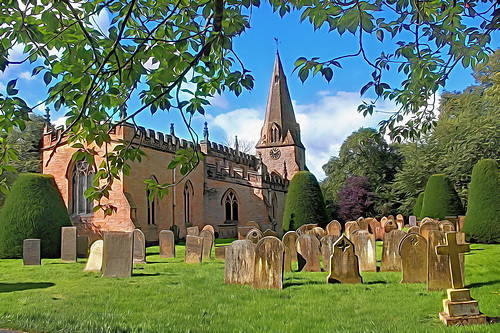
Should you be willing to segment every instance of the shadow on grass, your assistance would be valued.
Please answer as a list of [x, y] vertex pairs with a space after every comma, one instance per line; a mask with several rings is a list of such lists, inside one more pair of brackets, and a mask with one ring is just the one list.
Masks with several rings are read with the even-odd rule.
[[154, 276], [158, 276], [162, 274], [158, 273], [134, 273], [133, 272], [132, 277], [143, 277]]
[[479, 287], [484, 286], [491, 285], [495, 284], [500, 283], [500, 280], [492, 280], [494, 281], [483, 282], [473, 283], [468, 285], [468, 288]]
[[321, 284], [325, 284], [325, 282], [323, 281], [315, 281], [305, 280], [301, 280], [297, 281], [292, 281], [284, 282], [283, 284], [283, 288], [291, 287], [293, 286], [312, 285]]
[[386, 284], [389, 282], [385, 281], [371, 281], [367, 282], [363, 282], [363, 284], [371, 285], [376, 284]]
[[0, 293], [5, 293], [10, 292], [27, 290], [32, 289], [39, 289], [48, 288], [53, 286], [56, 284], [49, 282], [41, 282], [37, 283], [0, 283]]
[[491, 324], [500, 322], [500, 317], [489, 317], [488, 315], [487, 320], [488, 324]]

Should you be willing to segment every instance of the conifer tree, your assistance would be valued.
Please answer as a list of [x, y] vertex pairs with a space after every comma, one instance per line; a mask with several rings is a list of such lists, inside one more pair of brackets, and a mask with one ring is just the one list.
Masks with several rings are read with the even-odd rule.
[[420, 215], [421, 218], [427, 217], [443, 219], [447, 216], [459, 215], [463, 214], [464, 209], [459, 197], [449, 177], [444, 174], [435, 174], [430, 177], [426, 186], [424, 195], [422, 209]]

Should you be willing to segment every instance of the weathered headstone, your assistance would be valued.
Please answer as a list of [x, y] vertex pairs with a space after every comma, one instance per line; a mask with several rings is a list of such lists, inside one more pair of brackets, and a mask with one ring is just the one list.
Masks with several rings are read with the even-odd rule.
[[146, 263], [146, 250], [145, 237], [143, 232], [139, 229], [135, 229], [133, 232], [133, 263], [135, 264], [139, 264]]
[[330, 259], [330, 273], [327, 278], [327, 283], [347, 283], [351, 284], [362, 283], [362, 279], [359, 273], [358, 257], [355, 254], [354, 246], [348, 238], [343, 235], [334, 243], [333, 249], [333, 253]]
[[86, 258], [88, 254], [88, 237], [86, 236], [78, 236], [77, 239], [77, 257], [80, 258]]
[[299, 236], [297, 240], [298, 266], [298, 270], [302, 271], [321, 272], [320, 257], [319, 249], [320, 243], [318, 239], [314, 235], [308, 234], [304, 234]]
[[289, 248], [285, 246], [284, 259], [284, 271], [287, 272], [291, 272], [292, 268], [291, 267], [291, 253]]
[[186, 228], [186, 234], [189, 235], [195, 236], [199, 236], [199, 227], [197, 226], [192, 226], [194, 227], [190, 227]]
[[254, 229], [254, 228], [259, 230], [260, 232], [261, 228], [260, 226], [257, 222], [253, 221], [248, 221], [245, 225], [245, 226], [250, 227], [253, 229]]
[[265, 237], [269, 236], [278, 237], [278, 236], [277, 232], [274, 231], [270, 229], [268, 229], [263, 232], [263, 236]]
[[429, 243], [429, 239], [428, 234], [430, 231], [439, 231], [439, 227], [438, 224], [432, 221], [427, 220], [425, 221], [426, 222], [422, 221], [419, 229], [419, 232]]
[[91, 245], [90, 252], [87, 262], [87, 263], [83, 271], [91, 271], [96, 272], [101, 271], [102, 267], [103, 259], [103, 240], [97, 240]]
[[416, 234], [420, 234], [419, 231], [420, 230], [419, 227], [415, 226], [410, 227], [407, 231], [407, 234], [416, 233]]
[[256, 245], [249, 240], [238, 240], [225, 247], [225, 284], [252, 284], [254, 279], [254, 269], [255, 251]]
[[288, 231], [283, 237], [283, 241], [284, 245], [290, 249], [290, 253], [291, 261], [297, 261], [297, 256], [296, 241], [298, 237], [298, 234], [294, 231]]
[[398, 226], [394, 220], [390, 219], [388, 219], [385, 224], [384, 227], [384, 232], [387, 233], [388, 233], [393, 230], [397, 230], [398, 228]]
[[103, 237], [102, 273], [102, 277], [131, 277], [133, 266], [133, 233], [119, 232], [104, 232]]
[[404, 226], [404, 219], [403, 215], [399, 214], [396, 217], [396, 223], [398, 227], [399, 230], [402, 230]]
[[215, 230], [212, 225], [207, 224], [207, 225], [204, 226], [202, 230], [208, 230], [212, 232], [212, 234], [216, 235], [215, 234]]
[[218, 259], [225, 259], [225, 251], [227, 247], [228, 246], [220, 246], [215, 248], [215, 258]]
[[324, 237], [320, 240], [321, 246], [321, 252], [324, 270], [328, 272], [330, 271], [330, 258], [333, 252], [333, 246], [334, 244], [340, 236], [334, 235], [328, 235]]
[[451, 222], [454, 226], [455, 227], [454, 229], [455, 231], [459, 231], [458, 228], [458, 216], [445, 216], [444, 220]]
[[40, 239], [25, 239], [23, 242], [23, 265], [27, 266], [28, 265], [41, 265], [41, 244]]
[[346, 237], [350, 239], [351, 237], [351, 233], [355, 230], [360, 229], [359, 226], [356, 221], [349, 221], [345, 223], [345, 231]]
[[241, 240], [246, 239], [246, 236], [250, 230], [254, 229], [254, 227], [248, 226], [242, 226], [244, 227], [239, 227], [237, 228], [238, 232], [238, 239]]
[[402, 279], [401, 283], [425, 283], [427, 279], [427, 241], [424, 237], [417, 233], [411, 233], [403, 238], [399, 246], [399, 251], [401, 258]]
[[159, 240], [160, 258], [175, 258], [175, 244], [174, 233], [170, 230], [161, 230], [159, 234]]
[[463, 215], [459, 215], [458, 218], [457, 227], [457, 231], [461, 232], [462, 231], [465, 220], [465, 216]]
[[384, 227], [386, 222], [387, 222], [388, 218], [385, 216], [383, 216], [380, 221], [382, 227]]
[[356, 221], [360, 229], [368, 231], [368, 221], [363, 217], [359, 217]]
[[428, 260], [427, 291], [447, 289], [452, 287], [451, 282], [451, 274], [450, 272], [448, 256], [444, 255], [438, 255], [436, 251], [436, 246], [442, 245], [446, 245], [446, 237], [444, 231], [434, 230], [430, 230], [428, 233]]
[[263, 236], [262, 232], [258, 229], [252, 229], [247, 233], [246, 238], [247, 239], [251, 241], [255, 244], [257, 244], [263, 237]]
[[319, 240], [321, 240], [322, 237], [326, 236], [326, 232], [323, 228], [319, 227], [315, 227], [309, 232], [313, 235]]
[[399, 252], [399, 244], [402, 239], [406, 234], [404, 231], [396, 229], [384, 234], [382, 254], [380, 272], [391, 271], [401, 271], [401, 258]]
[[77, 261], [77, 227], [74, 226], [70, 227], [61, 227], [61, 261], [66, 263], [75, 262]]
[[376, 244], [375, 239], [375, 235], [371, 234], [365, 230], [359, 230], [353, 235], [351, 240], [355, 248], [355, 252], [358, 258], [359, 270], [361, 272], [366, 271], [377, 272]]
[[415, 215], [410, 215], [409, 218], [409, 222], [410, 226], [417, 226], [417, 219]]
[[336, 220], [333, 220], [327, 225], [325, 231], [326, 231], [328, 235], [335, 235], [339, 237], [342, 233], [342, 227], [340, 223]]
[[202, 260], [210, 259], [211, 257], [212, 245], [214, 242], [214, 234], [209, 230], [202, 230], [199, 235], [200, 238], [201, 236], [204, 240], [203, 243]]
[[311, 230], [318, 226], [317, 224], [306, 224], [301, 226], [295, 231], [300, 235], [305, 234], [311, 233], [310, 232]]
[[446, 231], [456, 231], [455, 229], [455, 225], [451, 222], [446, 220], [442, 220], [444, 221], [439, 222], [439, 230]]
[[376, 240], [383, 240], [383, 239], [385, 232], [384, 228], [381, 226], [377, 226], [375, 230], [375, 234]]
[[261, 239], [257, 245], [255, 250], [254, 273], [254, 277], [252, 285], [254, 289], [283, 289], [283, 277], [284, 255], [285, 247], [283, 243], [277, 238], [270, 236]]
[[437, 221], [432, 218], [428, 217], [424, 217], [421, 221], [421, 225], [426, 222], [432, 222], [436, 223]]
[[470, 247], [468, 243], [457, 243], [457, 232], [447, 232], [445, 235], [446, 241], [446, 245], [436, 245], [436, 251], [437, 255], [443, 255], [448, 256], [451, 276], [452, 288], [455, 289], [460, 289], [464, 287], [464, 278], [460, 260], [460, 254], [470, 252]]
[[367, 225], [368, 229], [367, 229], [369, 233], [376, 234], [376, 228], [381, 226], [379, 221], [374, 218], [365, 218], [365, 222]]
[[201, 263], [202, 261], [203, 249], [203, 243], [204, 239], [202, 237], [190, 235], [186, 236], [185, 259], [185, 263]]

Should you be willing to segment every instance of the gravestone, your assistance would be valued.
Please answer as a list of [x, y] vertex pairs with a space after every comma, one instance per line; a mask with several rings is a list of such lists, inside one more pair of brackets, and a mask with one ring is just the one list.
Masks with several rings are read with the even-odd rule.
[[389, 233], [390, 231], [399, 229], [398, 226], [394, 220], [390, 219], [388, 219], [385, 224], [384, 227], [384, 233]]
[[285, 246], [278, 238], [270, 236], [261, 239], [256, 246], [255, 250], [254, 273], [254, 277], [252, 285], [254, 289], [283, 289], [283, 276], [284, 256]]
[[404, 226], [404, 219], [403, 215], [399, 214], [396, 217], [396, 223], [398, 227], [399, 230], [402, 230]]
[[256, 245], [249, 240], [239, 240], [232, 242], [230, 246], [225, 247], [225, 284], [237, 284], [250, 285], [253, 283], [255, 252]]
[[88, 258], [87, 263], [83, 271], [89, 271], [96, 272], [101, 271], [102, 267], [103, 259], [103, 240], [97, 240], [91, 245], [89, 257]]
[[360, 229], [359, 226], [356, 221], [349, 221], [345, 223], [345, 231], [346, 237], [350, 239], [351, 237], [351, 233], [355, 230]]
[[291, 261], [297, 261], [297, 254], [296, 243], [298, 236], [298, 234], [294, 231], [288, 231], [283, 237], [283, 241], [284, 245], [290, 249], [290, 253]]
[[376, 227], [378, 227], [380, 226], [380, 222], [379, 222], [374, 218], [367, 218], [366, 217], [365, 222], [367, 225], [368, 229], [367, 229], [369, 233], [375, 234]]
[[427, 241], [424, 237], [417, 233], [411, 233], [403, 238], [399, 246], [399, 251], [401, 258], [402, 279], [400, 283], [425, 283], [427, 279]]
[[143, 232], [139, 229], [135, 229], [133, 232], [133, 263], [136, 264], [141, 264], [146, 263], [146, 252], [145, 237]]
[[314, 235], [308, 234], [303, 234], [298, 237], [296, 244], [297, 244], [298, 264], [298, 270], [302, 271], [321, 272], [320, 255], [319, 251], [320, 243], [318, 239]]
[[404, 231], [396, 229], [384, 234], [382, 254], [380, 272], [391, 271], [401, 271], [401, 257], [399, 253], [399, 247], [400, 241], [407, 235]]
[[385, 232], [383, 227], [381, 226], [377, 226], [375, 230], [375, 234], [376, 240], [383, 240], [383, 239]]
[[264, 237], [270, 236], [277, 237], [278, 237], [278, 234], [274, 231], [270, 229], [268, 229], [264, 231], [263, 236]]
[[28, 265], [41, 265], [41, 243], [40, 239], [24, 239], [23, 242], [23, 265], [27, 266]]
[[175, 244], [174, 233], [170, 230], [161, 230], [159, 234], [159, 240], [160, 258], [175, 258]]
[[312, 229], [318, 226], [317, 224], [305, 224], [296, 229], [296, 233], [297, 232], [299, 236], [303, 234], [309, 234]]
[[78, 236], [77, 239], [77, 257], [80, 258], [86, 258], [88, 254], [88, 237], [86, 236]]
[[419, 227], [415, 226], [410, 227], [407, 231], [407, 234], [416, 233], [416, 234], [420, 234], [419, 231], [420, 230]]
[[214, 242], [214, 234], [209, 230], [202, 230], [199, 235], [200, 238], [201, 236], [204, 240], [203, 243], [202, 260], [210, 259], [211, 257], [212, 245]]
[[173, 232], [174, 236], [174, 240], [175, 244], [178, 244], [179, 242], [179, 233], [180, 231], [178, 226], [176, 225], [172, 225], [170, 228], [170, 230]]
[[247, 233], [246, 238], [247, 239], [251, 241], [255, 244], [257, 244], [263, 237], [263, 236], [262, 232], [258, 229], [252, 229]]
[[225, 251], [227, 247], [228, 246], [220, 246], [215, 248], [215, 258], [217, 259], [221, 259], [225, 260]]
[[465, 220], [465, 216], [463, 215], [459, 215], [458, 218], [457, 227], [457, 231], [461, 232], [462, 231]]
[[116, 277], [120, 278], [125, 277], [131, 277], [133, 266], [133, 246], [134, 240], [133, 233], [119, 232], [104, 232], [103, 237], [102, 271], [102, 277]]
[[411, 215], [410, 217], [409, 215], [409, 222], [410, 226], [417, 226], [417, 219], [415, 215]]
[[246, 223], [245, 226], [250, 227], [253, 229], [258, 229], [259, 231], [261, 230], [260, 226], [257, 222], [253, 221], [250, 221]]
[[371, 234], [365, 230], [359, 230], [353, 235], [351, 240], [354, 245], [355, 249], [355, 253], [358, 257], [359, 271], [361, 272], [365, 271], [376, 272], [377, 270], [376, 245], [375, 239], [375, 235]]
[[204, 226], [202, 230], [208, 230], [212, 232], [212, 234], [216, 235], [215, 234], [215, 231], [212, 225], [207, 224], [207, 225]]
[[342, 233], [342, 227], [340, 223], [336, 220], [333, 220], [327, 225], [325, 230], [328, 235], [335, 235], [339, 237]]
[[325, 271], [329, 272], [330, 270], [330, 258], [333, 252], [333, 245], [337, 240], [340, 236], [334, 235], [326, 235], [326, 236], [322, 238], [320, 242], [321, 244], [321, 252], [324, 270]]
[[202, 261], [203, 249], [203, 244], [204, 240], [202, 237], [190, 235], [186, 236], [185, 259], [185, 263], [201, 263]]
[[380, 222], [382, 227], [384, 227], [386, 222], [388, 221], [388, 218], [385, 216], [381, 218]]
[[77, 227], [73, 226], [69, 227], [61, 227], [61, 261], [65, 263], [76, 262], [77, 260]]
[[451, 276], [448, 258], [448, 256], [437, 254], [435, 246], [446, 245], [446, 236], [444, 231], [434, 230], [430, 230], [428, 233], [428, 262], [427, 289], [428, 291], [448, 289], [452, 287], [451, 282]]
[[455, 229], [455, 225], [451, 222], [446, 220], [442, 220], [444, 221], [439, 222], [438, 227], [439, 225], [439, 230], [444, 231], [448, 231], [453, 232], [451, 231], [456, 231]]
[[360, 229], [368, 231], [369, 221], [369, 220], [362, 217], [359, 217], [356, 221]]
[[292, 268], [291, 267], [291, 253], [289, 248], [285, 246], [284, 259], [284, 271], [287, 272], [291, 272]]
[[322, 237], [326, 236], [327, 233], [326, 232], [323, 228], [319, 227], [315, 227], [309, 232], [313, 235], [319, 240], [321, 240]]
[[437, 222], [433, 219], [429, 217], [424, 217], [421, 221], [421, 225], [426, 222], [432, 222], [436, 223]]
[[348, 238], [343, 235], [333, 244], [333, 253], [330, 259], [330, 272], [327, 278], [327, 283], [347, 283], [351, 284], [362, 283], [362, 279], [359, 273], [358, 257], [355, 254], [354, 246]]
[[238, 232], [238, 239], [241, 240], [246, 239], [246, 236], [250, 230], [254, 229], [254, 227], [249, 226], [245, 226], [243, 227], [239, 227], [237, 228]]
[[189, 235], [195, 236], [199, 236], [199, 230], [198, 226], [192, 226], [194, 227], [190, 227], [186, 228], [186, 234]]
[[425, 222], [423, 221], [422, 221], [419, 229], [419, 233], [429, 242], [429, 240], [428, 233], [431, 231], [439, 231], [439, 227], [438, 224], [433, 221], [426, 220]]

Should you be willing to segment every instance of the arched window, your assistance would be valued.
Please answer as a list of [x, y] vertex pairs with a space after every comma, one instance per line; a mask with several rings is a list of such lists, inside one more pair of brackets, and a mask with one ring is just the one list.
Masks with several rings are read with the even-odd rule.
[[[147, 221], [148, 225], [155, 225], [157, 220], [158, 210], [157, 211], [158, 199], [156, 194], [155, 194], [152, 201], [151, 202], [149, 198], [151, 193], [149, 189], [146, 190], [147, 210]], [[150, 178], [155, 180], [157, 184], [158, 182], [155, 176], [154, 175], [150, 177]]]
[[225, 213], [225, 217], [226, 221], [238, 221], [238, 201], [236, 196], [234, 192], [232, 191], [228, 191], [226, 197], [224, 201]]
[[191, 205], [192, 199], [193, 194], [194, 194], [192, 185], [190, 181], [188, 180], [185, 185], [183, 194], [184, 196], [184, 219], [185, 225], [192, 225], [192, 209]]
[[273, 123], [271, 127], [271, 142], [278, 142], [279, 140], [280, 134], [280, 130], [278, 125], [274, 123]]
[[93, 202], [85, 197], [85, 192], [88, 188], [92, 186], [93, 179], [95, 174], [93, 168], [85, 161], [79, 161], [75, 163], [73, 168], [71, 181], [72, 189], [72, 198], [71, 213], [80, 215], [89, 214], [93, 214]]

